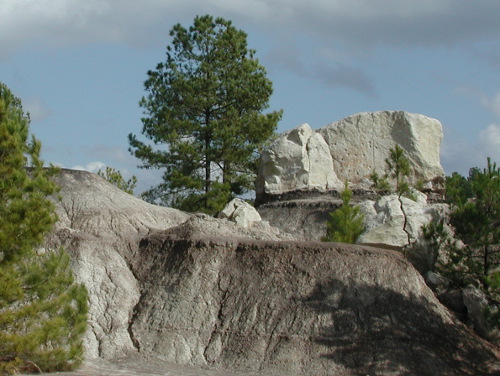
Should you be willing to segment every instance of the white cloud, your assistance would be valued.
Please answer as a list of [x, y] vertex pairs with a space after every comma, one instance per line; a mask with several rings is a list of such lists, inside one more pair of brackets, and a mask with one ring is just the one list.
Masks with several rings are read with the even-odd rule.
[[500, 10], [500, 3], [495, 0], [476, 2], [465, 0], [422, 0], [417, 2], [394, 0], [360, 0], [356, 1], [348, 0], [323, 0], [316, 2], [313, 7], [309, 2], [299, 2], [300, 11], [296, 14], [296, 22], [302, 22], [319, 35], [332, 38], [337, 38], [345, 42], [364, 45], [379, 43], [403, 46], [418, 45], [431, 46], [448, 45], [465, 40], [473, 40], [479, 37], [490, 36], [493, 40], [500, 30], [500, 26], [496, 20]]
[[486, 95], [484, 92], [476, 88], [463, 86], [458, 89], [457, 92], [470, 98], [480, 103], [494, 115], [498, 118], [500, 118], [500, 90], [495, 95], [491, 96]]
[[481, 153], [471, 145], [464, 141], [456, 138], [445, 136], [441, 149], [440, 157], [442, 166], [444, 169], [446, 174], [449, 175], [453, 172], [457, 172], [464, 176], [467, 176], [470, 168], [479, 166], [483, 164]]
[[77, 170], [81, 170], [95, 173], [101, 169], [105, 169], [106, 165], [105, 163], [98, 161], [94, 162], [90, 162], [85, 165], [86, 166], [78, 165], [71, 167], [71, 169]]
[[342, 64], [338, 64], [334, 66], [319, 66], [315, 71], [314, 77], [326, 85], [333, 87], [345, 87], [359, 91], [371, 96], [375, 95], [375, 88], [371, 80], [362, 69]]
[[[343, 87], [348, 88], [362, 92], [368, 95], [374, 95], [375, 91], [374, 85], [369, 77], [362, 69], [355, 66], [343, 53], [332, 48], [318, 47], [320, 48], [313, 48], [306, 53], [300, 49], [296, 41], [280, 38], [278, 45], [269, 53], [268, 57], [275, 69], [284, 69], [306, 78], [312, 78], [329, 87]], [[308, 58], [301, 58], [306, 55]]]
[[0, 25], [0, 52], [0, 57], [4, 56], [29, 43], [34, 47], [45, 46], [75, 45], [96, 42], [112, 42], [137, 43], [137, 38], [142, 39], [143, 44], [148, 40], [144, 37], [150, 32], [150, 25], [160, 21], [160, 17], [166, 13], [170, 2], [151, 1], [115, 0], [3, 0], [0, 4], [0, 13], [2, 21]]
[[470, 168], [475, 167], [482, 168], [486, 166], [486, 158], [491, 157], [492, 161], [500, 163], [500, 124], [491, 124], [479, 133], [477, 140], [465, 140], [461, 135], [446, 127], [440, 155], [442, 165], [448, 175], [454, 172], [458, 172], [467, 177]]
[[101, 145], [99, 145], [81, 148], [86, 157], [100, 159], [102, 162], [91, 162], [84, 166], [74, 166], [73, 169], [85, 170], [96, 173], [100, 169], [105, 170], [106, 166], [111, 167], [119, 171], [126, 181], [135, 175], [138, 180], [137, 186], [135, 192], [143, 192], [162, 182], [162, 176], [165, 171], [154, 169], [138, 169], [137, 167], [141, 162], [129, 153], [125, 147], [111, 146]]
[[[487, 128], [481, 131], [479, 135], [479, 146], [483, 153], [492, 158], [492, 160], [498, 163], [500, 162], [500, 124], [490, 124]], [[486, 161], [482, 164], [485, 165]]]
[[[276, 67], [288, 69], [303, 77], [318, 80], [331, 87], [347, 87], [375, 97], [375, 90], [372, 80], [360, 66], [366, 61], [360, 55], [369, 53], [371, 47], [379, 44], [410, 47], [415, 45], [432, 46], [451, 45], [484, 37], [496, 40], [500, 32], [500, 24], [497, 17], [500, 13], [500, 2], [496, 0], [484, 0], [479, 3], [468, 0], [422, 0], [417, 2], [394, 0], [315, 0], [314, 2], [281, 0], [201, 0], [194, 2], [177, 0], [1, 0], [0, 5], [0, 60], [28, 45], [42, 48], [62, 46], [75, 46], [88, 43], [120, 43], [136, 46], [165, 45], [169, 29], [177, 22], [189, 25], [195, 15], [207, 13], [233, 20], [235, 26], [251, 33], [255, 31], [265, 34], [270, 49], [269, 58]], [[299, 56], [308, 56], [302, 61]]]

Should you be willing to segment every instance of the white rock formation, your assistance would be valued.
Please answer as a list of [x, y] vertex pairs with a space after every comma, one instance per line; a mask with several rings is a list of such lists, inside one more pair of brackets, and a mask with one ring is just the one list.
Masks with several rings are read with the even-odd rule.
[[412, 183], [422, 180], [427, 182], [444, 175], [439, 156], [441, 140], [443, 135], [441, 122], [422, 115], [398, 111], [385, 111], [370, 113], [360, 113], [330, 124], [315, 132], [306, 123], [285, 133], [273, 143], [261, 154], [256, 189], [257, 195], [268, 194], [275, 195], [297, 190], [341, 190], [345, 179], [354, 184], [366, 185], [369, 177], [374, 170], [382, 175], [387, 167], [385, 161], [389, 156], [389, 150], [397, 145], [404, 149], [414, 168], [413, 174], [410, 179]]
[[[417, 241], [422, 237], [422, 226], [430, 222], [435, 219], [441, 218], [447, 209], [447, 205], [443, 204], [438, 204], [428, 205], [426, 199], [425, 195], [419, 192], [414, 192], [417, 198], [417, 201], [401, 196], [401, 203], [396, 194], [384, 196], [377, 201], [366, 200], [359, 204], [361, 211], [365, 216], [365, 222], [367, 229], [358, 240], [358, 244], [363, 244], [376, 245], [385, 248], [400, 248]], [[405, 224], [405, 215], [406, 217], [406, 227]]]
[[248, 203], [238, 198], [235, 198], [227, 204], [225, 208], [218, 214], [218, 218], [227, 219], [245, 228], [252, 227], [253, 224], [262, 220], [260, 215], [255, 208]]
[[318, 190], [322, 191], [341, 188], [343, 185], [334, 172], [333, 163], [328, 146], [322, 136], [311, 129], [307, 123], [286, 132], [267, 149], [262, 152], [259, 167], [257, 186], [257, 193], [279, 194], [285, 192], [297, 190]]
[[[123, 356], [137, 349], [128, 327], [141, 296], [140, 285], [129, 266], [132, 260], [136, 259], [141, 239], [151, 233], [167, 232], [170, 228], [175, 227], [180, 235], [184, 231], [191, 233], [195, 232], [201, 237], [235, 236], [241, 238], [282, 240], [291, 239], [291, 236], [283, 235], [264, 222], [255, 223], [251, 228], [244, 228], [231, 222], [202, 215], [192, 215], [175, 209], [152, 205], [122, 191], [95, 174], [81, 171], [63, 169], [55, 181], [61, 186], [60, 198], [55, 199], [56, 208], [59, 219], [47, 240], [46, 249], [58, 249], [61, 245], [70, 253], [76, 280], [86, 285], [89, 293], [89, 311], [88, 330], [84, 339], [85, 355], [88, 360], [99, 357], [110, 359]], [[247, 217], [248, 224], [252, 218]]]
[[140, 297], [139, 284], [127, 264], [138, 250], [138, 244], [141, 238], [152, 231], [161, 231], [186, 221], [192, 215], [173, 209], [151, 205], [113, 186], [99, 176], [83, 171], [67, 170], [63, 169], [56, 180], [61, 187], [60, 199], [56, 199], [56, 207], [59, 220], [48, 240], [47, 248], [56, 249], [62, 245], [72, 255], [72, 265], [76, 280], [85, 284], [89, 293], [89, 327], [84, 340], [86, 359], [99, 357], [110, 358], [122, 356], [135, 348], [128, 329], [133, 310]]
[[353, 183], [358, 183], [375, 171], [383, 172], [385, 168], [385, 160], [389, 155], [389, 150], [397, 144], [404, 149], [414, 168], [413, 183], [420, 179], [429, 181], [438, 176], [443, 176], [444, 172], [440, 164], [440, 147], [443, 135], [441, 123], [437, 120], [419, 114], [415, 114], [402, 111], [382, 111], [370, 113], [360, 113], [330, 124], [318, 130], [328, 144], [333, 161], [334, 169], [338, 177], [342, 180], [347, 179]]

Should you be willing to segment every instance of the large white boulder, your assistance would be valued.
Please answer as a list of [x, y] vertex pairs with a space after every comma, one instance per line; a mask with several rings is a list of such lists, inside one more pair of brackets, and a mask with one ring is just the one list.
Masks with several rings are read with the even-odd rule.
[[263, 194], [275, 195], [298, 190], [314, 190], [318, 191], [341, 190], [346, 179], [351, 183], [366, 188], [370, 184], [369, 178], [374, 170], [381, 175], [385, 174], [386, 166], [385, 160], [390, 156], [390, 149], [398, 145], [404, 149], [413, 167], [410, 182], [414, 184], [419, 181], [430, 182], [437, 177], [445, 176], [440, 163], [440, 146], [443, 135], [441, 122], [422, 115], [398, 111], [383, 111], [370, 113], [360, 113], [330, 124], [314, 132], [307, 123], [286, 132], [261, 153], [256, 188], [257, 197]]
[[443, 135], [442, 126], [439, 121], [419, 114], [415, 114], [402, 111], [382, 111], [359, 113], [330, 124], [318, 130], [328, 144], [336, 174], [342, 180], [346, 179], [353, 183], [359, 183], [365, 178], [369, 177], [374, 170], [383, 173], [387, 167], [385, 161], [388, 157], [390, 148], [394, 148], [396, 144], [403, 148], [413, 167], [412, 183], [416, 183], [419, 180], [430, 181], [436, 177], [445, 175], [440, 163], [440, 147]]
[[322, 191], [341, 188], [343, 183], [337, 178], [333, 168], [333, 163], [328, 146], [320, 134], [312, 130], [307, 123], [285, 133], [279, 138], [273, 142], [271, 146], [262, 152], [259, 165], [259, 170], [256, 191], [260, 193], [277, 194], [297, 190], [318, 190]]

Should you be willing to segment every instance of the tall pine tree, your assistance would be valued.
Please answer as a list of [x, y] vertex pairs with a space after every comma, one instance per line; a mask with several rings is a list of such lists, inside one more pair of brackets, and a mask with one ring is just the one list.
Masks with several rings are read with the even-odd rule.
[[145, 87], [149, 94], [139, 102], [144, 112], [142, 133], [156, 145], [164, 145], [155, 150], [151, 143], [140, 142], [135, 135], [129, 134], [130, 151], [143, 162], [142, 167], [164, 169], [163, 183], [149, 191], [149, 197], [188, 211], [200, 210], [210, 213], [218, 212], [232, 197], [253, 188], [257, 150], [274, 134], [282, 111], [263, 114], [272, 93], [272, 82], [267, 79], [265, 70], [255, 57], [255, 51], [247, 48], [247, 35], [234, 27], [230, 21], [206, 15], [196, 17], [193, 25], [188, 30], [179, 24], [175, 25], [169, 34], [174, 38], [167, 48], [167, 61], [159, 64], [155, 70], [149, 71]]
[[75, 283], [69, 265], [69, 257], [65, 251], [40, 251], [44, 237], [52, 228], [57, 219], [54, 206], [48, 197], [57, 191], [57, 186], [49, 177], [57, 171], [53, 168], [44, 170], [40, 155], [41, 143], [33, 137], [29, 138], [29, 116], [24, 113], [20, 102], [4, 84], [0, 82], [0, 373], [15, 373], [21, 371], [43, 371], [69, 369], [80, 363], [83, 353], [81, 338], [86, 328], [87, 296], [85, 287]]

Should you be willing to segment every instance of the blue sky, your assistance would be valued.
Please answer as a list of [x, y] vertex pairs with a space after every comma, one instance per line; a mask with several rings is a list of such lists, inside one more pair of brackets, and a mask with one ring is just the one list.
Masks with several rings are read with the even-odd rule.
[[141, 132], [141, 110], [137, 103], [145, 93], [143, 86], [147, 71], [164, 60], [169, 31], [176, 22], [189, 27], [196, 15], [210, 14], [232, 20], [234, 25], [248, 34], [249, 47], [255, 49], [275, 87], [269, 110], [284, 109], [284, 115], [278, 131], [285, 131], [306, 122], [315, 129], [358, 112], [385, 110], [404, 110], [439, 119], [445, 129], [440, 161], [446, 172], [458, 171], [465, 175], [472, 166], [485, 167], [487, 155], [500, 163], [500, 8], [500, 0], [211, 0], [192, 1], [180, 0], [0, 0], [0, 78], [22, 101], [32, 118], [31, 132], [42, 141], [42, 152], [44, 160], [69, 168], [83, 168], [94, 172], [105, 165], [120, 169], [126, 178], [134, 174], [140, 179], [136, 194], [158, 182], [158, 172], [136, 169], [140, 162], [128, 153], [127, 134]]

